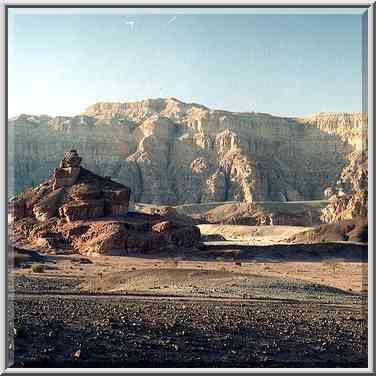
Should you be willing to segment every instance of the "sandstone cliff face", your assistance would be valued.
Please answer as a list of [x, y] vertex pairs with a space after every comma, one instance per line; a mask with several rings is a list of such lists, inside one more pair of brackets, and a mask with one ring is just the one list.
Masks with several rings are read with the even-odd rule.
[[322, 210], [321, 220], [326, 223], [334, 223], [353, 219], [359, 217], [368, 217], [368, 161], [367, 152], [353, 151], [348, 157], [348, 164], [343, 170], [339, 181], [327, 207]]
[[[326, 191], [330, 198], [330, 202], [328, 206], [322, 210], [321, 220], [326, 223], [334, 223], [353, 219], [359, 217], [367, 217], [368, 213], [368, 142], [367, 123], [368, 119], [366, 114], [362, 113], [350, 115], [343, 113], [320, 113], [305, 118], [301, 118], [300, 121], [310, 124], [326, 132], [336, 134], [346, 143], [352, 145], [354, 151], [347, 155], [347, 164], [342, 171], [339, 180], [331, 184]], [[337, 127], [333, 125], [337, 123]]]
[[334, 134], [338, 136], [346, 143], [351, 145], [357, 151], [363, 151], [368, 149], [368, 140], [367, 127], [368, 117], [366, 113], [355, 113], [351, 114], [345, 113], [317, 113], [306, 117], [299, 118], [298, 121], [315, 126], [317, 128], [329, 134]]
[[23, 115], [9, 122], [9, 193], [20, 191], [45, 179], [56, 164], [63, 151], [69, 149], [78, 149], [87, 167], [101, 175], [109, 176], [130, 187], [135, 194], [135, 201], [150, 203], [175, 204], [194, 202], [237, 200], [249, 202], [253, 200], [267, 200], [287, 201], [321, 199], [324, 189], [338, 180], [346, 163], [346, 156], [357, 147], [364, 120], [362, 114], [320, 114], [300, 119], [275, 117], [267, 114], [253, 113], [240, 113], [212, 110], [201, 105], [181, 102], [174, 98], [152, 99], [131, 103], [98, 103], [91, 106], [82, 114], [74, 117], [56, 117]]

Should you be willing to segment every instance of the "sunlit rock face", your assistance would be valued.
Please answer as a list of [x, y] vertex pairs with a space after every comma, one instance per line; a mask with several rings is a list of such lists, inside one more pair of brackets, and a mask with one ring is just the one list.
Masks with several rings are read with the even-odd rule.
[[176, 204], [194, 202], [237, 200], [249, 202], [274, 200], [279, 201], [311, 200], [324, 198], [324, 190], [339, 179], [349, 153], [363, 148], [367, 118], [362, 114], [322, 113], [300, 118], [283, 118], [261, 113], [242, 113], [214, 110], [198, 104], [182, 102], [174, 98], [164, 98], [128, 103], [112, 103], [102, 102], [92, 105], [83, 113], [74, 117], [55, 117], [22, 115], [9, 121], [9, 196], [44, 180], [58, 163], [63, 152], [70, 149], [79, 150], [87, 168], [103, 176], [109, 176], [130, 187], [136, 201], [148, 203]]

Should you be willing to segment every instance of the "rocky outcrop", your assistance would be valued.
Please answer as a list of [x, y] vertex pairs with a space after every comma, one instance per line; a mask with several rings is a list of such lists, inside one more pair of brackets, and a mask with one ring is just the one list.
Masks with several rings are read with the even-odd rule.
[[350, 220], [345, 220], [335, 223], [322, 224], [313, 229], [298, 233], [284, 240], [287, 242], [307, 244], [308, 243], [321, 243], [344, 241], [368, 243], [368, 226], [367, 219], [358, 217]]
[[321, 224], [320, 216], [321, 210], [325, 205], [325, 203], [308, 202], [296, 203], [270, 203], [230, 203], [222, 205], [203, 213], [191, 216], [199, 223], [205, 223], [229, 225], [248, 225], [253, 226], [272, 225], [295, 226], [302, 226], [311, 227]]
[[333, 223], [358, 217], [367, 217], [368, 211], [368, 194], [365, 190], [365, 192], [355, 192], [355, 193], [342, 196], [336, 196], [328, 205], [323, 211], [321, 216], [321, 220], [325, 223]]
[[[125, 253], [127, 246], [128, 233], [123, 223], [119, 221], [103, 220], [99, 222], [90, 222], [87, 224], [83, 224], [79, 222], [75, 222], [67, 224], [61, 229], [63, 233], [71, 235], [66, 237], [66, 240], [71, 243], [73, 247], [77, 252], [91, 256], [111, 253], [112, 254], [118, 254]], [[83, 228], [86, 230], [82, 235], [81, 229]]]
[[[327, 207], [322, 210], [321, 219], [324, 223], [337, 223], [354, 219], [362, 216], [361, 223], [368, 214], [368, 129], [367, 124], [368, 120], [366, 114], [355, 114], [352, 116], [345, 114], [321, 113], [300, 120], [310, 124], [328, 133], [335, 133], [346, 143], [352, 145], [353, 151], [346, 156], [347, 162], [341, 173], [340, 177], [324, 190], [324, 194], [330, 201]], [[332, 125], [337, 123], [339, 127]]]
[[[193, 247], [200, 239], [200, 230], [188, 220], [172, 211], [166, 211], [166, 215], [151, 215], [140, 213], [132, 213], [128, 211], [131, 192], [129, 188], [110, 179], [101, 177], [80, 166], [81, 159], [75, 150], [67, 153], [50, 179], [36, 187], [21, 193], [11, 200], [9, 204], [10, 229], [10, 237], [15, 242], [28, 243], [43, 251], [49, 251], [76, 252], [89, 255], [112, 254], [122, 255], [135, 253], [156, 252], [165, 249], [176, 249], [176, 247]], [[62, 169], [67, 175], [62, 183], [60, 179]], [[69, 175], [72, 168], [77, 169], [79, 174]]]
[[330, 198], [330, 202], [327, 207], [322, 210], [321, 220], [326, 223], [334, 223], [361, 217], [366, 218], [368, 215], [368, 164], [367, 149], [363, 152], [359, 151], [355, 151], [348, 156], [348, 165], [343, 170], [339, 181], [333, 190], [334, 194]]
[[321, 199], [326, 188], [339, 179], [342, 170], [346, 164], [346, 156], [356, 148], [362, 138], [364, 114], [318, 114], [303, 118], [286, 118], [257, 113], [239, 113], [215, 110], [193, 103], [184, 103], [174, 98], [163, 98], [130, 103], [98, 103], [88, 108], [83, 114], [73, 117], [55, 117], [22, 115], [9, 122], [9, 154], [14, 155], [9, 164], [9, 192], [19, 192], [46, 179], [51, 169], [57, 165], [61, 154], [68, 148], [78, 149], [86, 162], [87, 168], [103, 176], [110, 176], [130, 187], [137, 202], [168, 204], [233, 200], [250, 201], [287, 201]]
[[54, 177], [53, 190], [60, 188], [65, 188], [73, 186], [76, 182], [80, 173], [80, 167], [81, 159], [75, 150], [71, 150], [65, 154], [63, 159], [60, 163], [60, 166], [54, 170]]

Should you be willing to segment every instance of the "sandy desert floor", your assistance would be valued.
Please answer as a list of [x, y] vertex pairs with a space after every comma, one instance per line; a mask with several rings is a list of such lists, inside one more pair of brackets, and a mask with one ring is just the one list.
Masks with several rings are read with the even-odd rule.
[[[197, 260], [193, 261], [170, 257], [166, 259], [155, 258], [119, 257], [115, 256], [90, 258], [91, 264], [79, 262], [81, 256], [49, 256], [50, 262], [46, 264], [46, 271], [42, 274], [33, 272], [29, 269], [21, 269], [13, 272], [14, 275], [27, 277], [31, 276], [35, 279], [52, 280], [59, 276], [70, 279], [79, 279], [86, 288], [90, 288], [90, 284], [96, 289], [100, 288], [104, 291], [112, 291], [120, 288], [116, 279], [127, 278], [129, 282], [125, 290], [140, 291], [160, 289], [164, 292], [179, 293], [178, 279], [182, 279], [187, 287], [191, 285], [208, 283], [208, 288], [212, 288], [208, 273], [213, 272], [220, 273], [216, 276], [216, 284], [222, 284], [221, 280], [226, 279], [227, 283], [244, 279], [248, 276], [259, 276], [281, 280], [295, 279], [324, 285], [355, 293], [364, 293], [368, 291], [367, 263], [346, 261], [342, 259], [331, 259], [313, 262], [257, 260], [247, 261], [229, 261], [224, 257], [219, 257], [219, 260]], [[245, 292], [237, 287], [233, 293], [242, 296]]]
[[[83, 258], [79, 255], [48, 255], [45, 273], [39, 274], [40, 278], [53, 278], [60, 276], [81, 279], [83, 288], [88, 289], [90, 284], [96, 289], [100, 288], [107, 291], [120, 289], [116, 280], [122, 276], [126, 276], [128, 281], [126, 289], [134, 291], [143, 291], [152, 289], [178, 293], [179, 284], [174, 284], [174, 280], [179, 278], [186, 282], [187, 286], [195, 284], [195, 279], [200, 279], [199, 284], [204, 285], [208, 275], [200, 277], [194, 271], [219, 272], [214, 283], [210, 278], [210, 287], [216, 283], [220, 285], [223, 278], [231, 282], [251, 275], [288, 280], [292, 279], [315, 283], [355, 293], [366, 293], [368, 289], [368, 275], [367, 250], [365, 245], [346, 243], [299, 245], [288, 245], [283, 240], [294, 234], [307, 230], [309, 228], [294, 226], [246, 226], [224, 225], [199, 225], [202, 235], [221, 235], [225, 241], [206, 241], [201, 249], [189, 250], [176, 250], [176, 252], [162, 255], [155, 254], [131, 256], [111, 256], [85, 257], [90, 263], [80, 262]], [[13, 269], [12, 274], [38, 277], [38, 274], [32, 272], [31, 267]], [[247, 291], [242, 291], [240, 286], [235, 286], [239, 296]]]

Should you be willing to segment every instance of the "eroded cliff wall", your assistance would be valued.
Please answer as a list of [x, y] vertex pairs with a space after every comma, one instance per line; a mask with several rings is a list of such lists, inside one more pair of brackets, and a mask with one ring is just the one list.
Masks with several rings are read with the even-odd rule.
[[284, 201], [322, 199], [324, 189], [338, 180], [345, 165], [347, 155], [363, 142], [364, 116], [360, 114], [318, 114], [303, 118], [284, 118], [258, 113], [240, 113], [212, 110], [201, 105], [184, 103], [174, 98], [152, 99], [131, 103], [98, 103], [91, 106], [82, 114], [74, 117], [58, 117], [22, 115], [8, 122], [9, 143], [9, 193], [18, 192], [45, 179], [56, 164], [63, 152], [72, 148], [78, 150], [86, 167], [101, 175], [108, 176], [131, 187], [135, 201], [154, 203], [175, 204], [191, 202], [238, 200], [249, 202], [253, 200], [262, 201], [273, 200]]

